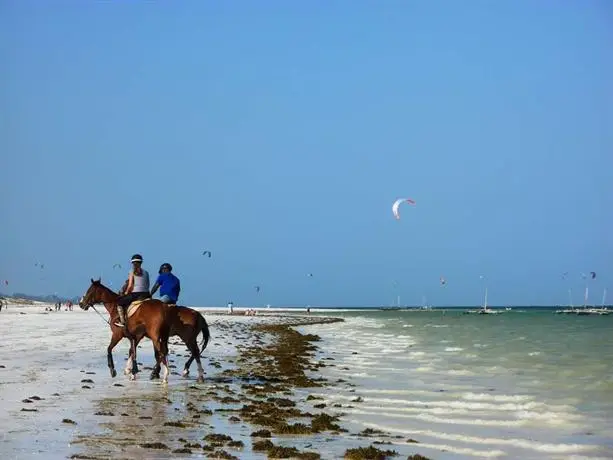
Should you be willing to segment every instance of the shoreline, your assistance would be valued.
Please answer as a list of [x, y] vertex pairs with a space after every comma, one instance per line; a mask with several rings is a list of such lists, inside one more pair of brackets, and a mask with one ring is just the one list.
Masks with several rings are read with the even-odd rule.
[[[71, 458], [95, 459], [125, 456], [129, 458], [166, 458], [170, 455], [186, 458], [205, 455], [209, 458], [339, 458], [326, 448], [326, 443], [334, 442], [334, 437], [348, 432], [342, 425], [342, 413], [337, 408], [327, 407], [319, 398], [306, 393], [321, 387], [333, 387], [344, 382], [331, 382], [309, 375], [326, 365], [322, 357], [314, 364], [315, 353], [327, 353], [315, 345], [319, 339], [317, 335], [300, 333], [293, 328], [344, 321], [333, 317], [299, 317], [269, 316], [259, 321], [232, 321], [233, 315], [227, 315], [229, 319], [212, 325], [212, 343], [226, 334], [238, 339], [236, 355], [209, 359], [205, 384], [198, 384], [190, 379], [165, 388], [156, 384], [138, 397], [130, 395], [103, 399], [96, 403], [100, 427], [105, 429], [77, 435], [71, 444], [78, 450]], [[374, 458], [392, 452], [379, 441], [368, 439], [379, 434], [366, 430], [360, 440], [356, 439], [351, 448], [347, 446], [340, 458]], [[171, 341], [174, 349], [179, 342], [174, 337]], [[212, 373], [211, 366], [219, 372]], [[177, 353], [173, 357], [184, 357]]]

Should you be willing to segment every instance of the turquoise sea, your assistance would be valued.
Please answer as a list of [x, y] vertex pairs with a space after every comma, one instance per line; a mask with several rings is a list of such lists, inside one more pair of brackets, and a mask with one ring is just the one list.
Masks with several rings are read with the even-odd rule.
[[343, 404], [344, 420], [354, 432], [368, 428], [385, 431], [393, 437], [394, 448], [400, 453], [417, 453], [437, 459], [446, 458], [613, 458], [613, 316], [556, 315], [554, 310], [526, 309], [510, 310], [497, 315], [467, 315], [457, 310], [401, 311], [353, 310], [316, 311], [312, 313], [343, 317], [345, 322], [301, 328], [321, 337], [320, 347], [334, 358], [322, 371], [324, 377], [349, 381], [345, 389], [320, 392], [329, 405]]

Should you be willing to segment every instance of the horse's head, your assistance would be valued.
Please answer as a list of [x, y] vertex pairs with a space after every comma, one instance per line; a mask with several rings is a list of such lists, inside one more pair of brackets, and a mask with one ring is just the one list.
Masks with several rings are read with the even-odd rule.
[[109, 298], [109, 294], [114, 294], [111, 290], [107, 288], [101, 283], [100, 277], [98, 280], [91, 279], [91, 284], [89, 288], [79, 302], [79, 306], [84, 310], [89, 310], [87, 309], [97, 303], [103, 303], [112, 300]]

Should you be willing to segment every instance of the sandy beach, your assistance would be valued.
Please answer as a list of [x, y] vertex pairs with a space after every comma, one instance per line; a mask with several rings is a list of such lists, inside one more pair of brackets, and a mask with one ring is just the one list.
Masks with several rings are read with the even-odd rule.
[[168, 386], [149, 380], [149, 371], [153, 363], [152, 345], [147, 338], [141, 344], [137, 353], [141, 371], [133, 382], [120, 372], [127, 356], [128, 343], [125, 339], [113, 351], [119, 375], [111, 379], [106, 364], [106, 350], [111, 331], [94, 311], [44, 312], [44, 305], [10, 306], [0, 316], [0, 372], [1, 432], [0, 453], [4, 459], [46, 458], [115, 458], [145, 459], [160, 458], [376, 458], [377, 452], [395, 451], [404, 458], [418, 452], [417, 444], [405, 439], [392, 440], [384, 433], [373, 432], [351, 433], [344, 427], [342, 403], [328, 406], [321, 396], [315, 396], [318, 388], [339, 386], [350, 387], [352, 383], [341, 379], [334, 382], [325, 381], [316, 372], [333, 358], [317, 347], [316, 324], [309, 328], [309, 334], [301, 334], [294, 328], [317, 323], [338, 321], [334, 318], [275, 312], [255, 316], [227, 315], [223, 309], [204, 311], [211, 333], [211, 340], [203, 355], [207, 381], [197, 385], [195, 364], [189, 378], [178, 375], [188, 355], [178, 337], [170, 338], [171, 373]]

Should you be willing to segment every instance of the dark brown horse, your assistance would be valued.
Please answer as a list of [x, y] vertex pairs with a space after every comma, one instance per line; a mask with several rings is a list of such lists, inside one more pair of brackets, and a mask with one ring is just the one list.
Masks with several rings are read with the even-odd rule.
[[119, 318], [117, 307], [117, 300], [119, 296], [101, 283], [100, 279], [96, 280], [91, 279], [91, 285], [79, 303], [80, 307], [85, 310], [97, 303], [103, 303], [109, 314], [110, 318], [109, 324], [111, 328], [112, 335], [107, 350], [108, 365], [112, 377], [116, 376], [112, 355], [112, 350], [123, 337], [127, 337], [130, 341], [131, 372], [130, 377], [133, 381], [138, 371], [136, 356], [136, 344], [144, 337], [148, 337], [152, 342], [155, 350], [157, 365], [164, 364], [163, 382], [167, 383], [168, 373], [168, 339], [170, 335], [170, 326], [175, 320], [176, 312], [169, 308], [160, 300], [152, 299], [145, 300], [134, 314], [126, 319], [127, 323], [128, 335], [126, 336], [123, 328], [115, 324]]
[[[204, 382], [204, 371], [201, 362], [201, 355], [208, 343], [210, 336], [208, 325], [201, 313], [191, 308], [182, 306], [168, 306], [167, 308], [175, 310], [176, 314], [172, 323], [171, 322], [170, 336], [179, 336], [192, 354], [186, 363], [182, 375], [185, 377], [189, 375], [189, 367], [195, 359], [198, 367], [198, 382]], [[156, 365], [151, 374], [151, 379], [160, 378], [160, 365], [156, 355]], [[200, 351], [198, 348], [197, 337], [202, 332], [202, 341]], [[155, 349], [153, 353], [158, 353]], [[137, 339], [136, 345], [139, 344]]]

